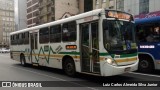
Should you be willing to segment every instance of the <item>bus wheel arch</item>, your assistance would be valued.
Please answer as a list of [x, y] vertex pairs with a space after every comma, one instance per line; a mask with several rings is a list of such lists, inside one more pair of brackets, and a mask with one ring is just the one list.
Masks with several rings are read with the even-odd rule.
[[20, 55], [20, 61], [22, 66], [26, 66], [26, 61], [25, 56], [22, 52]]
[[139, 58], [138, 71], [143, 72], [152, 72], [155, 68], [154, 62], [152, 57], [150, 55], [146, 54], [139, 54], [138, 56]]
[[74, 59], [70, 56], [66, 55], [68, 56], [64, 56], [62, 60], [62, 67], [64, 71], [67, 75], [72, 77], [75, 76], [76, 72], [75, 64]]

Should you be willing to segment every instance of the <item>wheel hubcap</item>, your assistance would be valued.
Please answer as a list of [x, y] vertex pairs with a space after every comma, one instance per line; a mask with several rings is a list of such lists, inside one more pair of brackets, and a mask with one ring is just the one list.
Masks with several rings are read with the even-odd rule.
[[72, 72], [73, 68], [72, 64], [70, 63], [68, 63], [66, 67], [66, 68], [68, 72]]
[[140, 64], [141, 67], [144, 68], [148, 68], [149, 64], [146, 60], [142, 60]]

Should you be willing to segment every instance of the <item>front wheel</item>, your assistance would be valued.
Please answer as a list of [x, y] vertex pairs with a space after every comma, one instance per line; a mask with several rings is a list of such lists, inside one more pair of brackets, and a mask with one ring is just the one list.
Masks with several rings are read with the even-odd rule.
[[139, 61], [138, 70], [141, 72], [152, 72], [153, 68], [153, 64], [150, 60], [146, 59], [142, 59]]
[[73, 76], [71, 77], [75, 76], [76, 71], [75, 70], [75, 65], [73, 60], [71, 59], [66, 59], [64, 65], [64, 69], [65, 73], [69, 76]]

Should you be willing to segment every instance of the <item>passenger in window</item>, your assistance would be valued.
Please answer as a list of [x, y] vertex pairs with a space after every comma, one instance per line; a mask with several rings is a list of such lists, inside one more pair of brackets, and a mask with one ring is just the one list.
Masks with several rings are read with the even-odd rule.
[[147, 42], [154, 42], [154, 39], [153, 34], [151, 34], [146, 37]]
[[63, 39], [64, 41], [68, 41], [69, 33], [68, 34], [68, 30], [69, 29], [65, 28], [63, 30]]
[[146, 38], [147, 42], [154, 42], [154, 33], [151, 27], [150, 30], [150, 31]]

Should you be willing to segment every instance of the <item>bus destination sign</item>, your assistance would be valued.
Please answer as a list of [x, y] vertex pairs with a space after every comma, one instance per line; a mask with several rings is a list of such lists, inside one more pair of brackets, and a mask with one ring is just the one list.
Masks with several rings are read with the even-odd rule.
[[106, 13], [106, 17], [112, 18], [123, 19], [133, 21], [133, 19], [132, 15], [118, 11], [107, 11]]

